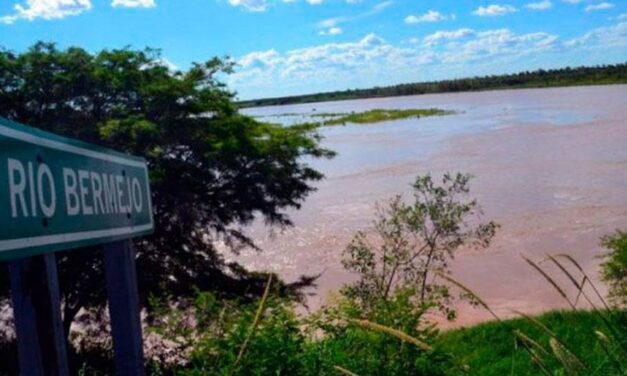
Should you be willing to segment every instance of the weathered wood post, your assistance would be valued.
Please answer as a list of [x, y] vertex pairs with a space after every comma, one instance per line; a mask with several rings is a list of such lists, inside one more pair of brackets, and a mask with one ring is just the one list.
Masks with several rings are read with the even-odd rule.
[[18, 343], [19, 365], [21, 376], [65, 376], [69, 374], [66, 349], [66, 340], [63, 333], [60, 304], [60, 299], [55, 254], [51, 253], [12, 261], [9, 263], [11, 291]]
[[140, 316], [140, 307], [136, 279], [135, 254], [131, 240], [126, 240], [104, 245], [105, 270], [113, 341], [113, 349], [117, 375], [144, 375], [144, 365], [142, 332]]
[[58, 281], [54, 252], [64, 250], [104, 244], [106, 281], [108, 293], [117, 375], [144, 375], [141, 326], [134, 255], [130, 239], [151, 233], [154, 228], [148, 170], [145, 160], [31, 128], [0, 118], [0, 261], [10, 260], [11, 286], [17, 332], [20, 368], [21, 375], [68, 375], [67, 357], [62, 327]]

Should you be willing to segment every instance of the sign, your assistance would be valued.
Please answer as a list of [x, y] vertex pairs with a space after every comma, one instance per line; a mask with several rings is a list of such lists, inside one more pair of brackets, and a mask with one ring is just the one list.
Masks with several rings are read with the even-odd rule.
[[31, 128], [0, 118], [0, 261], [31, 256], [61, 250], [112, 242], [147, 234], [153, 231], [153, 217], [148, 172], [145, 160]]

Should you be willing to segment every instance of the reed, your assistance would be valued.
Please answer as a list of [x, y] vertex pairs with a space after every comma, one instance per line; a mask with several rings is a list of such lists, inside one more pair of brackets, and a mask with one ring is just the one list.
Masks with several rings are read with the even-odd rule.
[[350, 376], [358, 376], [357, 374], [350, 371], [340, 366], [335, 365], [334, 368], [336, 370], [341, 374], [343, 375]]
[[[595, 314], [603, 323], [611, 333], [613, 337], [615, 337], [622, 351], [627, 353], [625, 341], [620, 339], [625, 337], [611, 322], [609, 316], [611, 311], [607, 304], [592, 281], [588, 277], [581, 266], [570, 256], [566, 254], [560, 254], [552, 256], [548, 255], [547, 259], [551, 261], [561, 269], [578, 288], [580, 291], [578, 297], [580, 293], [592, 308]], [[565, 258], [573, 264], [584, 276], [581, 284], [578, 284], [575, 279], [557, 259], [557, 257]], [[586, 280], [604, 306], [605, 310], [598, 309], [596, 305], [584, 291], [585, 284]]]
[[595, 285], [578, 262], [571, 256], [567, 254], [557, 254], [553, 256], [556, 258], [563, 258], [567, 260], [577, 268], [584, 277], [585, 281], [587, 281], [603, 305], [606, 310], [610, 310], [609, 306], [602, 295], [596, 287]]
[[585, 275], [581, 282], [578, 282], [575, 277], [571, 274], [569, 270], [552, 255], [546, 255], [546, 258], [542, 260], [539, 264], [541, 264], [546, 261], [550, 261], [560, 269], [564, 275], [566, 275], [573, 285], [577, 288], [578, 292], [574, 302], [575, 307], [578, 302], [581, 295], [583, 294], [587, 301], [591, 304], [594, 304], [590, 300], [586, 295], [584, 289], [584, 285], [586, 280]]
[[613, 363], [616, 368], [619, 369], [622, 374], [626, 374], [626, 370], [621, 359], [617, 358], [615, 353], [612, 349], [612, 341], [603, 333], [599, 331], [594, 331], [598, 341], [609, 360]]
[[269, 295], [270, 289], [272, 282], [272, 274], [270, 274], [262, 297], [260, 301], [252, 324], [248, 334], [245, 340], [242, 344], [239, 351], [237, 358], [232, 368], [235, 369], [243, 357], [248, 346], [256, 331], [258, 327], [266, 307], [266, 303]]
[[587, 368], [580, 359], [571, 352], [559, 341], [555, 337], [549, 338], [549, 344], [555, 356], [560, 362], [563, 366], [565, 371], [569, 374], [576, 374], [580, 370]]
[[521, 256], [524, 260], [544, 277], [555, 289], [568, 303], [573, 310], [577, 309], [576, 308], [562, 288], [538, 265], [534, 262], [525, 256]]
[[488, 305], [485, 301], [484, 301], [472, 290], [460, 282], [445, 274], [440, 271], [435, 271], [436, 275], [463, 290], [475, 299], [479, 305], [480, 305], [490, 313], [497, 321], [502, 321], [496, 314]]
[[362, 328], [390, 335], [399, 339], [407, 343], [412, 344], [425, 351], [432, 351], [433, 349], [430, 345], [399, 330], [365, 320], [348, 320], [352, 323]]
[[546, 356], [550, 355], [548, 351], [537, 342], [519, 330], [514, 330], [514, 333], [517, 339], [521, 341], [524, 345], [532, 348], [539, 351], [541, 353]]

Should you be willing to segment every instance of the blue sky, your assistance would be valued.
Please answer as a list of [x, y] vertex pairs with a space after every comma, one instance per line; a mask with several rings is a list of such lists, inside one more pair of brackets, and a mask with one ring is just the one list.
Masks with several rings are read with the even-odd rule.
[[554, 67], [627, 62], [627, 0], [504, 0], [486, 1], [452, 0], [427, 1], [411, 0], [2, 0], [0, 6], [0, 46], [15, 51], [23, 51], [38, 40], [57, 42], [60, 47], [80, 46], [90, 51], [128, 46], [142, 48], [147, 46], [161, 48], [165, 61], [175, 69], [186, 69], [194, 61], [204, 61], [213, 56], [231, 56], [238, 64], [237, 73], [225, 79], [242, 99], [310, 93], [314, 92], [489, 74]]

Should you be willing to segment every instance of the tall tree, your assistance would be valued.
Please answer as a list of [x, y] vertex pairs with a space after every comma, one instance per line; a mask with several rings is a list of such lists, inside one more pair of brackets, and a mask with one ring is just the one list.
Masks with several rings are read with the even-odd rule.
[[[216, 241], [222, 241], [236, 251], [242, 247], [255, 245], [240, 230], [258, 216], [271, 226], [287, 226], [291, 224], [285, 209], [298, 208], [313, 189], [312, 183], [324, 177], [304, 162], [308, 158], [330, 158], [334, 153], [320, 146], [320, 138], [313, 126], [284, 127], [260, 122], [239, 113], [233, 103], [234, 94], [219, 80], [234, 69], [229, 59], [214, 58], [202, 64], [194, 64], [188, 71], [171, 71], [166, 67], [158, 50], [105, 50], [93, 55], [80, 48], [58, 49], [54, 44], [38, 43], [22, 54], [0, 49], [0, 116], [48, 131], [145, 157], [149, 166], [155, 218], [155, 231], [153, 235], [136, 241], [139, 285], [145, 304], [149, 295], [186, 295], [196, 288], [240, 295], [252, 295], [262, 290], [264, 280], [235, 264], [227, 264], [215, 247]], [[59, 253], [59, 263], [66, 331], [81, 308], [104, 307], [106, 299], [101, 255], [97, 249]], [[7, 297], [7, 282], [0, 283], [0, 296]]]

